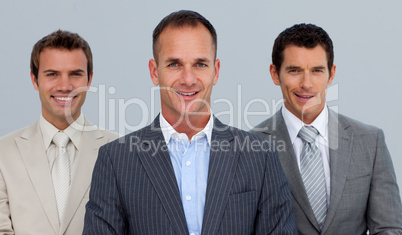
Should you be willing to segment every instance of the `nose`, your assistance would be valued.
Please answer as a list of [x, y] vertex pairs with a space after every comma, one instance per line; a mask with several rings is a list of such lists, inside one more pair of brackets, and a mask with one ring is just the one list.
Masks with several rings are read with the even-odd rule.
[[71, 81], [68, 75], [69, 74], [62, 74], [58, 77], [57, 84], [57, 90], [62, 91], [66, 91], [71, 92], [73, 89]]
[[300, 87], [306, 89], [310, 89], [312, 86], [311, 76], [309, 72], [307, 71], [305, 72], [304, 73], [302, 79], [300, 83]]
[[183, 85], [189, 86], [189, 87], [196, 83], [197, 80], [193, 70], [192, 67], [185, 67], [183, 70], [181, 77], [180, 83]]

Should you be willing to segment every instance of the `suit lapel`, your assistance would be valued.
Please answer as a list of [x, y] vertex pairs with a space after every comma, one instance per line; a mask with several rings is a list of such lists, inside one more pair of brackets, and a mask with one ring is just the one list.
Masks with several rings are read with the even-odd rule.
[[331, 183], [330, 202], [325, 223], [323, 229], [323, 233], [325, 233], [330, 224], [334, 217], [340, 201], [346, 180], [346, 177], [350, 163], [351, 157], [351, 152], [353, 144], [353, 131], [348, 130], [349, 124], [345, 123], [345, 121], [339, 119], [339, 117], [337, 113], [329, 109], [329, 147], [330, 165]]
[[[108, 142], [108, 138], [103, 135], [99, 130], [92, 130], [90, 131], [83, 131], [81, 139], [81, 150], [77, 153], [75, 167], [76, 165], [76, 170], [72, 178], [69, 196], [67, 204], [68, 206], [65, 213], [64, 219], [61, 224], [60, 230], [60, 234], [63, 234], [71, 221], [74, 215], [78, 209], [82, 201], [90, 186], [92, 173], [95, 162], [97, 158], [99, 148]], [[92, 124], [86, 121], [85, 126], [91, 126]]]
[[[225, 207], [228, 201], [229, 191], [234, 177], [239, 156], [238, 151], [234, 151], [235, 145], [233, 139], [233, 135], [230, 131], [229, 127], [223, 124], [218, 119], [214, 118], [214, 129], [212, 133], [210, 158], [205, 205], [202, 229], [202, 234], [216, 234], [223, 217]], [[229, 151], [219, 151], [222, 141], [230, 143]]]
[[275, 115], [273, 119], [272, 125], [268, 126], [264, 132], [264, 133], [269, 135], [276, 136], [276, 145], [278, 145], [279, 141], [283, 141], [285, 145], [284, 149], [277, 147], [279, 159], [281, 163], [284, 172], [290, 186], [292, 195], [295, 200], [303, 211], [307, 217], [317, 230], [319, 230], [318, 224], [311, 207], [305, 190], [304, 185], [297, 162], [293, 147], [288, 132], [287, 127], [284, 121], [281, 111], [278, 111]]
[[58, 215], [55, 196], [47, 158], [42, 136], [39, 127], [39, 121], [38, 121], [26, 130], [21, 136], [16, 138], [16, 143], [20, 152], [24, 163], [33, 185], [40, 200], [50, 223], [57, 234], [59, 227]]
[[188, 230], [179, 190], [170, 157], [167, 146], [163, 137], [163, 135], [160, 129], [159, 118], [159, 114], [152, 124], [144, 130], [144, 134], [141, 138], [142, 146], [137, 153], [150, 180], [158, 196], [173, 227], [176, 231], [176, 234], [188, 234]]

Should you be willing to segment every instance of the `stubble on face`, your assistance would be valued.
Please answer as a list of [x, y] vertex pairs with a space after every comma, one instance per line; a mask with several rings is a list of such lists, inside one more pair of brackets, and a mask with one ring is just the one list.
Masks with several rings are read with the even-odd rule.
[[216, 84], [219, 74], [220, 61], [215, 59], [215, 51], [210, 32], [202, 25], [195, 26], [168, 27], [161, 33], [158, 44], [159, 51], [157, 65], [154, 60], [150, 60], [149, 66], [152, 80], [155, 85], [159, 85], [161, 90], [161, 99], [162, 113], [166, 120], [172, 125], [180, 129], [180, 126], [188, 129], [192, 129], [205, 126], [209, 119], [210, 115], [210, 98], [213, 85]]
[[285, 107], [293, 114], [306, 124], [311, 124], [321, 112], [325, 106], [325, 99], [327, 86], [331, 84], [335, 74], [335, 64], [331, 70], [331, 76], [327, 64], [327, 59], [325, 51], [322, 46], [318, 46], [312, 49], [290, 45], [285, 48], [284, 53], [284, 59], [280, 69], [280, 72], [276, 70], [275, 66], [271, 65], [270, 70], [272, 78], [275, 84], [280, 86], [282, 91], [283, 97], [285, 101]]

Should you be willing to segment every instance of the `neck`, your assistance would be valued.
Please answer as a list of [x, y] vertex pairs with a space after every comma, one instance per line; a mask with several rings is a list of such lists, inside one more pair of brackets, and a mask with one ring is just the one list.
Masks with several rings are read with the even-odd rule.
[[66, 118], [67, 117], [59, 118], [50, 118], [45, 115], [42, 114], [45, 119], [51, 124], [55, 127], [60, 130], [64, 130], [67, 128], [74, 122], [78, 119], [79, 115], [75, 115], [74, 117]]
[[308, 125], [312, 123], [316, 118], [317, 117], [309, 117], [308, 115], [304, 115], [301, 120], [302, 122]]

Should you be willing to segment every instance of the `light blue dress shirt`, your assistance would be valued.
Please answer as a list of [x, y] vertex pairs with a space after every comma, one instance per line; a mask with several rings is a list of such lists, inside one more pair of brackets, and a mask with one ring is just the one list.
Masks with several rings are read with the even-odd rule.
[[203, 130], [192, 137], [190, 142], [186, 134], [176, 132], [172, 126], [167, 122], [161, 114], [160, 119], [161, 127], [168, 149], [178, 185], [183, 206], [187, 224], [190, 235], [200, 235], [202, 226], [205, 202], [208, 174], [211, 138], [213, 125], [213, 118], [212, 113], [208, 123]]

